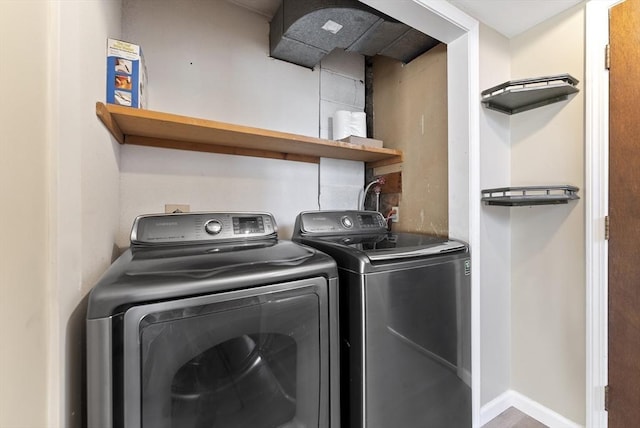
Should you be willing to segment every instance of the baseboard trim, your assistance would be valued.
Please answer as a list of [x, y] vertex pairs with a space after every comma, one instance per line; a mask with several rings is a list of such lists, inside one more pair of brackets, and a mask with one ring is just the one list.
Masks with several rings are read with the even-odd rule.
[[510, 390], [503, 393], [488, 403], [481, 407], [480, 416], [480, 428], [484, 425], [495, 418], [510, 407], [514, 406], [513, 391]]
[[480, 426], [482, 426], [496, 417], [511, 406], [544, 424], [552, 428], [580, 428], [583, 426], [576, 423], [557, 413], [537, 402], [513, 390], [508, 390], [481, 408], [480, 422]]

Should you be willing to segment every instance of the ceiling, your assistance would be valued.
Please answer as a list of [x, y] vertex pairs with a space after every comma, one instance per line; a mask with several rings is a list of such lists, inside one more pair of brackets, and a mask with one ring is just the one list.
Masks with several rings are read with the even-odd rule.
[[[509, 38], [513, 37], [571, 7], [585, 0], [447, 0], [463, 11]], [[226, 0], [271, 19], [280, 5], [281, 0]]]
[[509, 38], [513, 37], [575, 5], [582, 2], [582, 0], [470, 0], [447, 0], [463, 11]]
[[240, 6], [253, 11], [268, 18], [270, 20], [276, 12], [282, 1], [283, 0], [226, 0], [227, 2], [236, 4]]

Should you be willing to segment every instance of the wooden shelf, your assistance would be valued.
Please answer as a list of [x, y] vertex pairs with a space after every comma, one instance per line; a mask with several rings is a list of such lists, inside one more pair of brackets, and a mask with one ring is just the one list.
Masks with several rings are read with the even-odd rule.
[[556, 186], [534, 186], [508, 187], [482, 190], [483, 195], [482, 200], [486, 205], [511, 206], [524, 206], [545, 205], [566, 204], [570, 201], [579, 199], [577, 193], [579, 190], [576, 186], [562, 185]]
[[318, 163], [321, 157], [360, 161], [366, 162], [370, 168], [402, 162], [402, 152], [397, 150], [365, 146], [250, 127], [153, 111], [97, 102], [96, 107], [96, 114], [119, 143], [187, 150]]

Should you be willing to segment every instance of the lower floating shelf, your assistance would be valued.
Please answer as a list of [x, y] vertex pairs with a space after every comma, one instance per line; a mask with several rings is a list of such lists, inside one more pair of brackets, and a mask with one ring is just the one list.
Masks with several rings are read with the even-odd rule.
[[533, 186], [511, 187], [488, 189], [482, 190], [482, 201], [487, 205], [510, 206], [524, 206], [543, 205], [566, 204], [571, 200], [576, 200], [580, 198], [577, 194], [579, 188], [567, 185], [559, 185], [557, 186]]

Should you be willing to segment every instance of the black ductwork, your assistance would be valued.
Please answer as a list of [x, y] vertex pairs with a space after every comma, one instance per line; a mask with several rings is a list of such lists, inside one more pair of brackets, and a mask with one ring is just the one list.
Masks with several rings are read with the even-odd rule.
[[272, 57], [310, 68], [315, 67], [325, 55], [338, 48], [359, 53], [368, 56], [382, 55], [407, 63], [441, 42], [436, 40], [355, 0], [283, 0], [270, 25], [270, 53]]

